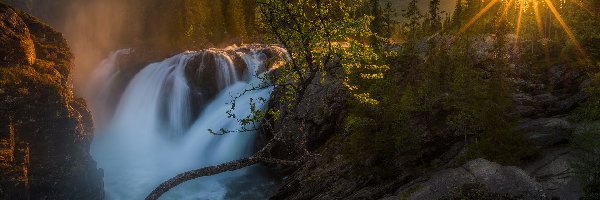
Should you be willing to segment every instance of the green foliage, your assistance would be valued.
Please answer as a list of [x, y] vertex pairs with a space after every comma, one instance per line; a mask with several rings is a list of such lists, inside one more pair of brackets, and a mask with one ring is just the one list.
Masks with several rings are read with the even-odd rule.
[[574, 150], [576, 160], [572, 164], [576, 173], [582, 181], [584, 186], [584, 197], [581, 199], [597, 199], [600, 195], [600, 129], [597, 124], [591, 124], [576, 130], [571, 141], [571, 145]]
[[150, 48], [157, 46], [166, 51], [195, 49], [201, 48], [221, 46], [235, 44], [255, 42], [259, 41], [255, 16], [256, 3], [252, 0], [173, 0], [169, 1], [155, 0], [144, 1], [138, 0], [126, 0], [129, 6], [134, 8], [128, 16], [139, 18], [144, 23], [139, 25], [141, 30], [139, 35], [134, 36], [136, 41]]
[[[482, 157], [505, 164], [517, 164], [524, 158], [534, 153], [527, 139], [522, 133], [513, 131], [514, 124], [508, 116], [511, 89], [507, 76], [507, 61], [502, 57], [491, 57], [481, 60], [475, 57], [469, 39], [460, 39], [454, 43], [453, 47], [448, 48], [439, 40], [430, 41], [426, 58], [421, 58], [409, 44], [395, 56], [386, 57], [386, 61], [394, 68], [386, 73], [385, 77], [369, 88], [369, 93], [381, 102], [376, 106], [363, 106], [354, 103], [345, 124], [345, 130], [350, 136], [346, 146], [348, 158], [354, 160], [356, 165], [369, 172], [384, 177], [388, 174], [379, 171], [399, 173], [398, 167], [405, 171], [410, 171], [411, 167], [420, 168], [428, 165], [430, 161], [454, 143], [464, 141], [468, 143], [466, 158], [470, 159]], [[501, 55], [505, 53], [504, 45], [497, 45], [489, 53], [493, 55]], [[503, 43], [503, 39], [498, 39], [498, 43]]]
[[263, 0], [258, 1], [260, 14], [261, 25], [265, 32], [270, 33], [267, 37], [273, 42], [283, 45], [289, 53], [291, 60], [278, 69], [278, 74], [273, 81], [276, 85], [277, 89], [283, 91], [284, 97], [280, 99], [283, 105], [295, 106], [298, 101], [302, 99], [308, 85], [314, 83], [317, 77], [323, 77], [340, 64], [344, 72], [343, 76], [344, 84], [353, 96], [361, 102], [375, 105], [379, 102], [374, 99], [361, 87], [362, 83], [382, 78], [387, 67], [377, 62], [379, 57], [371, 47], [362, 42], [373, 36], [369, 26], [373, 18], [359, 13], [361, 1], [348, 2], [343, 0], [329, 1], [310, 0], [306, 1], [289, 1]]
[[435, 33], [441, 30], [442, 26], [441, 12], [439, 7], [440, 5], [440, 0], [430, 0], [428, 15], [429, 13], [429, 22], [428, 33], [430, 34]]
[[584, 104], [576, 109], [574, 113], [574, 119], [578, 121], [592, 121], [600, 119], [600, 73], [592, 77], [592, 85], [586, 89], [587, 94], [588, 92], [589, 97]]
[[395, 165], [394, 163], [395, 149], [393, 148], [394, 144], [393, 135], [391, 135], [385, 130], [379, 130], [383, 123], [374, 121], [374, 119], [360, 116], [352, 115], [347, 118], [344, 124], [344, 130], [347, 132], [352, 133], [349, 137], [345, 147], [344, 152], [358, 169], [361, 176], [370, 176], [374, 175], [380, 178], [396, 175]]
[[449, 27], [453, 29], [458, 29], [463, 23], [464, 14], [463, 13], [464, 11], [463, 4], [462, 0], [458, 0], [456, 4], [455, 8], [453, 12], [451, 23]]
[[421, 28], [421, 20], [423, 16], [417, 5], [417, 0], [411, 0], [409, 3], [408, 7], [403, 11], [402, 17], [406, 18], [408, 20], [405, 24], [404, 33], [409, 39], [413, 40], [417, 38], [419, 36]]

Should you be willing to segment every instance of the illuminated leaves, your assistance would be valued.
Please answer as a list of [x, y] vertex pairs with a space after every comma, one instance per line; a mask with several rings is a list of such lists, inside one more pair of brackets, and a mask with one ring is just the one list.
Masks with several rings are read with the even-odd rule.
[[[378, 63], [379, 57], [372, 48], [363, 42], [374, 36], [370, 29], [370, 24], [374, 17], [360, 14], [359, 9], [364, 2], [358, 1], [334, 0], [330, 1], [310, 0], [262, 0], [258, 2], [262, 27], [268, 32], [272, 42], [281, 44], [287, 49], [291, 59], [287, 64], [279, 68], [279, 75], [275, 78], [274, 82], [284, 87], [282, 102], [293, 101], [303, 94], [306, 86], [312, 83], [314, 78], [318, 76], [322, 79], [327, 74], [337, 65], [341, 65], [344, 71], [344, 84], [357, 101], [369, 104], [378, 104], [361, 86], [366, 81], [384, 78], [384, 73], [389, 67]], [[294, 107], [293, 103], [287, 105]]]

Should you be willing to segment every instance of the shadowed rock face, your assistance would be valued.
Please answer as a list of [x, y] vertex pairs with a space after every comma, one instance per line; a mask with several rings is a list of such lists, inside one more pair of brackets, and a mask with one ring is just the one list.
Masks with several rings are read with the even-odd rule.
[[[65, 40], [62, 35], [28, 15], [4, 5], [0, 4], [0, 44], [2, 63], [0, 70], [0, 199], [103, 199], [102, 173], [96, 167], [88, 152], [91, 139], [92, 125], [91, 117], [84, 101], [74, 96], [69, 80], [72, 58]], [[4, 54], [8, 51], [14, 54]]]

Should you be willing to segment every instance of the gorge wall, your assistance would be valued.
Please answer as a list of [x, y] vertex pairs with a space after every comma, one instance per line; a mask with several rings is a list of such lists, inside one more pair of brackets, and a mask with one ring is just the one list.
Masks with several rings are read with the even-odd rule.
[[62, 35], [29, 15], [0, 3], [0, 44], [3, 48], [0, 53], [0, 199], [103, 199], [102, 171], [97, 169], [88, 152], [92, 136], [92, 119], [84, 101], [74, 95], [70, 78], [73, 58], [66, 42]]

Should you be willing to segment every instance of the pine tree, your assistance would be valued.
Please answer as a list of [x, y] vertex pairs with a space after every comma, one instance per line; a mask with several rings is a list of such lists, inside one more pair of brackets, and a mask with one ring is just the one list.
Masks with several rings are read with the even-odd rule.
[[408, 19], [408, 21], [405, 26], [409, 28], [408, 32], [406, 33], [410, 39], [414, 39], [417, 37], [418, 31], [420, 27], [420, 21], [423, 16], [420, 11], [417, 5], [417, 0], [411, 0], [407, 8], [404, 12], [402, 16], [407, 19]]
[[462, 0], [458, 0], [455, 7], [454, 12], [452, 16], [451, 25], [450, 27], [453, 28], [457, 28], [461, 26], [462, 25], [463, 7], [463, 2]]
[[434, 33], [442, 29], [442, 22], [440, 14], [441, 14], [439, 8], [440, 4], [440, 0], [431, 0], [429, 6], [430, 25], [429, 29], [430, 33]]
[[242, 39], [246, 38], [247, 32], [246, 34], [245, 16], [243, 0], [229, 0], [226, 9], [227, 15], [225, 16], [226, 20], [226, 24], [228, 28], [227, 32], [229, 33], [229, 38], [237, 38]]

